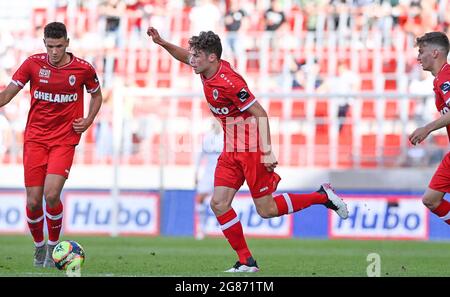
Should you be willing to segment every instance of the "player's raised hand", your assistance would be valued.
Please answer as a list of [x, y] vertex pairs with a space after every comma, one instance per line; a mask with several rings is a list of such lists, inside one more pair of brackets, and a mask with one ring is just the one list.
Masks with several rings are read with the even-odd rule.
[[262, 161], [267, 170], [270, 172], [274, 171], [274, 170], [278, 164], [278, 163], [275, 156], [273, 152], [271, 151], [270, 153], [264, 154], [262, 156]]
[[164, 41], [161, 37], [158, 31], [153, 27], [148, 27], [147, 31], [147, 35], [151, 37], [154, 43], [161, 45]]
[[74, 131], [78, 134], [80, 134], [87, 130], [92, 123], [88, 119], [84, 118], [76, 118], [73, 123], [73, 127]]
[[417, 128], [409, 137], [409, 142], [410, 140], [411, 144], [415, 145], [422, 142], [428, 136], [431, 131], [425, 127], [419, 127], [421, 128]]

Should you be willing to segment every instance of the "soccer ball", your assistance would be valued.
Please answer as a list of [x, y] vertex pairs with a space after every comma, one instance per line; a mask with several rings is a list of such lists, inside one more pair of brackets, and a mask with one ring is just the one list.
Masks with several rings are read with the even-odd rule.
[[56, 267], [60, 270], [69, 270], [80, 269], [84, 262], [85, 258], [85, 252], [82, 246], [78, 243], [72, 240], [65, 240], [57, 244], [54, 249], [52, 255]]

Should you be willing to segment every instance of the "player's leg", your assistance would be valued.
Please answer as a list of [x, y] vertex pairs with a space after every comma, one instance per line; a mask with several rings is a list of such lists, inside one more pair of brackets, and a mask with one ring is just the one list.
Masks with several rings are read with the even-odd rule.
[[450, 193], [450, 153], [447, 153], [430, 181], [429, 186], [422, 198], [423, 204], [431, 211], [438, 216], [445, 222], [450, 225], [450, 202], [445, 199], [444, 198], [445, 193]]
[[264, 218], [269, 218], [299, 211], [312, 205], [319, 204], [323, 205], [336, 211], [339, 216], [345, 220], [348, 216], [348, 212], [347, 207], [340, 197], [339, 198], [329, 184], [322, 184], [320, 188], [315, 192], [304, 194], [284, 193], [275, 197], [271, 194], [275, 192], [278, 184], [281, 179], [277, 173], [273, 172], [269, 172], [261, 161], [261, 153], [256, 152], [254, 153], [245, 153], [242, 157], [241, 162], [244, 169], [245, 178], [250, 189], [258, 213]]
[[33, 265], [36, 267], [43, 267], [46, 250], [43, 227], [44, 227], [43, 196], [44, 183], [47, 163], [47, 148], [44, 146], [39, 144], [26, 142], [24, 145], [24, 163], [24, 176], [26, 191], [26, 207], [27, 223], [34, 242], [35, 248], [33, 260]]
[[33, 266], [38, 267], [43, 267], [46, 252], [46, 248], [43, 229], [44, 223], [44, 216], [42, 204], [43, 196], [43, 187], [26, 187], [27, 201], [26, 206], [27, 222], [29, 229], [34, 241], [35, 249], [33, 261]]
[[323, 184], [318, 191], [306, 194], [301, 194], [285, 193], [275, 196], [275, 197], [271, 194], [260, 197], [257, 195], [254, 199], [255, 206], [259, 215], [264, 218], [270, 218], [292, 213], [299, 211], [313, 205], [321, 204], [328, 208], [333, 209], [341, 218], [346, 219], [348, 216], [348, 211], [346, 206], [342, 199], [336, 195], [334, 191], [329, 184]]
[[206, 215], [209, 207], [209, 203], [205, 199], [212, 195], [214, 190], [214, 177], [213, 173], [216, 167], [212, 167], [208, 164], [205, 169], [204, 173], [198, 182], [197, 187], [197, 194], [195, 198], [195, 210], [197, 215], [196, 228], [196, 239], [203, 239], [205, 231], [206, 226]]
[[51, 256], [54, 248], [58, 242], [62, 228], [63, 212], [63, 205], [61, 201], [61, 193], [66, 180], [68, 177], [73, 160], [75, 147], [71, 145], [64, 145], [62, 146], [56, 146], [51, 148], [49, 154], [49, 158], [46, 177], [44, 187], [44, 195], [46, 203], [46, 218], [48, 233], [47, 252], [44, 264], [45, 267], [54, 267], [54, 263]]
[[237, 254], [239, 259], [234, 266], [225, 272], [257, 272], [259, 269], [247, 245], [244, 235], [242, 225], [235, 211], [231, 206], [232, 201], [238, 189], [222, 186], [218, 186], [214, 188], [214, 193], [211, 202], [211, 208], [216, 216], [224, 235], [233, 249], [234, 249]]
[[211, 194], [208, 193], [198, 193], [195, 198], [195, 210], [197, 217], [196, 228], [196, 232], [195, 237], [200, 240], [204, 238], [205, 234], [205, 226], [206, 214], [208, 206], [205, 202], [207, 196]]

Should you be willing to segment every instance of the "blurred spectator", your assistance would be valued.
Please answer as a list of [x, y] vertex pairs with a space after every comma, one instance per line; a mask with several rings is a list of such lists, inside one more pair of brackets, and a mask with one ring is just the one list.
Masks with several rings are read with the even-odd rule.
[[270, 0], [270, 6], [264, 13], [264, 31], [268, 34], [269, 44], [269, 48], [278, 48], [278, 44], [276, 32], [280, 31], [283, 25], [285, 24], [286, 20], [285, 14], [282, 9], [279, 0]]
[[100, 4], [99, 9], [99, 16], [100, 20], [104, 27], [103, 31], [105, 35], [104, 37], [104, 41], [107, 47], [114, 47], [118, 46], [121, 39], [120, 32], [121, 21], [122, 17], [126, 12], [126, 3], [122, 0], [105, 0]]
[[423, 71], [420, 66], [417, 65], [411, 72], [412, 79], [411, 80], [408, 89], [409, 93], [418, 95], [422, 95], [422, 97], [418, 98], [416, 102], [417, 102], [415, 109], [415, 119], [420, 125], [431, 121], [435, 112], [435, 108], [434, 95], [429, 92], [432, 90], [434, 77], [431, 73], [427, 71]]
[[351, 93], [355, 93], [360, 91], [361, 84], [361, 80], [358, 74], [357, 74], [351, 70], [347, 62], [343, 61], [339, 61], [337, 67], [337, 72], [336, 76], [330, 77], [326, 80], [323, 86], [321, 86], [321, 91], [333, 94], [342, 95], [331, 99], [338, 102], [338, 111], [337, 116], [339, 120], [339, 131], [340, 131], [347, 116], [348, 111], [351, 105], [355, 98], [347, 95]]
[[227, 33], [226, 36], [226, 43], [230, 48], [234, 56], [234, 57], [238, 56], [242, 53], [244, 40], [241, 40], [240, 33], [244, 30], [241, 28], [246, 26], [246, 22], [245, 19], [247, 15], [245, 11], [240, 7], [240, 2], [236, 1], [230, 1], [230, 6], [227, 11], [224, 17], [225, 29]]
[[202, 31], [212, 31], [217, 34], [220, 34], [222, 26], [221, 25], [222, 14], [216, 1], [214, 0], [200, 0], [197, 6], [194, 6], [191, 10], [189, 16], [191, 23], [191, 34], [198, 35]]
[[113, 114], [112, 107], [112, 90], [104, 90], [104, 98], [103, 102], [102, 107], [97, 118], [94, 132], [95, 138], [95, 150], [96, 162], [104, 163], [111, 159], [112, 155], [113, 147], [112, 124], [112, 118]]

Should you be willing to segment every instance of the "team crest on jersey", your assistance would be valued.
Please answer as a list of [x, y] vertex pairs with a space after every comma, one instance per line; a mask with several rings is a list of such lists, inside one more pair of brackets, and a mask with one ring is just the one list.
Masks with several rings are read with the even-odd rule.
[[69, 83], [72, 87], [75, 83], [76, 81], [76, 79], [75, 75], [70, 75], [69, 78]]
[[248, 92], [245, 88], [242, 88], [239, 92], [238, 94], [237, 92], [237, 96], [241, 102], [245, 102], [250, 96]]
[[39, 71], [39, 77], [44, 78], [50, 78], [50, 73], [51, 73], [50, 69], [41, 68]]
[[450, 81], [448, 81], [444, 82], [444, 83], [440, 85], [440, 89], [442, 90], [443, 94], [446, 94], [450, 89]]
[[219, 95], [219, 93], [217, 89], [214, 89], [213, 92], [213, 96], [214, 100], [217, 100]]

